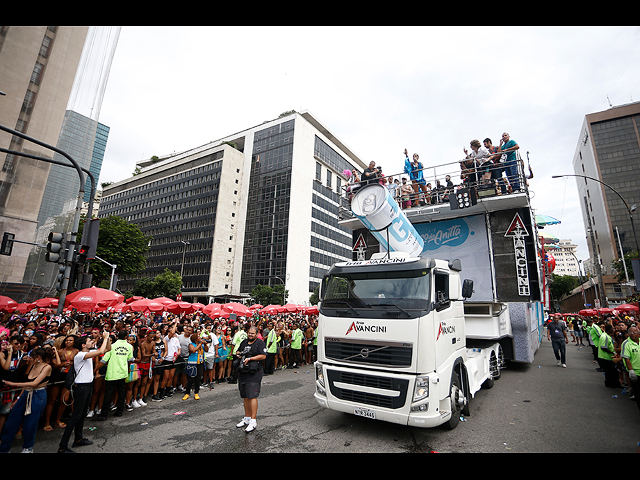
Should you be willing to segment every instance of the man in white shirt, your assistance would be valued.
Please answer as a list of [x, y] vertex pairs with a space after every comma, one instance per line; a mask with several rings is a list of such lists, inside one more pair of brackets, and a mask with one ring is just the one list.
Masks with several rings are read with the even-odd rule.
[[93, 391], [94, 369], [93, 358], [104, 354], [110, 344], [108, 331], [104, 331], [102, 335], [103, 341], [100, 349], [95, 349], [96, 341], [90, 337], [82, 337], [76, 340], [74, 347], [79, 350], [74, 359], [74, 369], [76, 374], [75, 381], [72, 391], [74, 405], [73, 412], [67, 423], [59, 445], [58, 453], [75, 453], [67, 447], [71, 434], [75, 429], [75, 439], [71, 447], [91, 445], [93, 442], [83, 437], [82, 432]]

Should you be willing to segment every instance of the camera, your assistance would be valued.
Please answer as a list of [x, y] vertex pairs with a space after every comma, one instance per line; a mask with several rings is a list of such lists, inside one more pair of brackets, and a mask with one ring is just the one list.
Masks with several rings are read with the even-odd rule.
[[242, 352], [239, 366], [238, 367], [238, 371], [244, 373], [254, 373], [257, 369], [256, 361], [250, 361], [245, 364], [245, 360], [251, 356], [250, 353], [251, 348], [247, 345]]

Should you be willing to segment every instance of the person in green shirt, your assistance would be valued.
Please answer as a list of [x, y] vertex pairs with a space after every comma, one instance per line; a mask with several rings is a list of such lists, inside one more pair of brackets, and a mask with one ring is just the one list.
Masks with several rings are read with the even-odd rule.
[[599, 361], [598, 352], [599, 343], [600, 343], [601, 330], [592, 318], [587, 318], [586, 321], [587, 324], [586, 329], [590, 337], [592, 345], [591, 344], [594, 360], [599, 366], [597, 370], [599, 371], [603, 371]]
[[630, 327], [628, 330], [628, 337], [622, 344], [621, 356], [624, 360], [627, 371], [628, 372], [629, 382], [632, 392], [631, 399], [634, 399], [640, 410], [640, 383], [637, 374], [640, 370], [640, 329], [637, 327]]
[[105, 376], [105, 395], [100, 414], [93, 417], [96, 421], [103, 421], [107, 419], [114, 390], [118, 391], [118, 397], [115, 414], [116, 417], [122, 416], [124, 410], [126, 391], [126, 380], [129, 370], [129, 362], [134, 360], [133, 353], [133, 347], [127, 342], [128, 330], [124, 329], [119, 332], [117, 341], [111, 345], [111, 349], [102, 357], [101, 362], [107, 364], [107, 368]]
[[[238, 329], [233, 337], [232, 342], [233, 346], [232, 354], [234, 359], [242, 341], [248, 338], [247, 331], [251, 324], [247, 322], [243, 325], [238, 327]], [[228, 383], [232, 384], [236, 384], [238, 379], [238, 373], [237, 364], [232, 366], [232, 370], [230, 379]]]
[[302, 346], [302, 342], [304, 334], [300, 328], [300, 325], [297, 321], [294, 325], [295, 330], [293, 331], [291, 339], [291, 349], [293, 357], [293, 363], [292, 367], [296, 368], [302, 364], [301, 350]]
[[273, 374], [275, 370], [275, 359], [278, 349], [278, 344], [281, 339], [281, 327], [275, 328], [275, 327], [270, 330], [266, 340], [267, 354], [267, 358], [266, 358], [264, 374], [269, 375]]
[[605, 386], [609, 388], [620, 388], [620, 383], [618, 379], [618, 375], [613, 358], [615, 354], [616, 354], [612, 337], [613, 333], [613, 327], [610, 323], [605, 325], [605, 330], [600, 337], [600, 343], [598, 349], [598, 354], [605, 376]]

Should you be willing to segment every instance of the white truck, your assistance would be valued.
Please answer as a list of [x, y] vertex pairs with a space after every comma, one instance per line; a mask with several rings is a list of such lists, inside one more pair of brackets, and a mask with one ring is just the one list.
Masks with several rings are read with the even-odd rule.
[[[500, 249], [513, 243], [514, 253], [523, 237], [524, 222], [509, 228], [518, 230], [512, 241], [508, 233], [500, 233], [507, 241], [492, 241], [488, 231], [494, 223], [485, 205], [483, 212], [452, 208], [438, 219], [431, 213], [427, 227], [433, 229], [435, 223], [444, 222], [450, 244], [456, 229], [450, 222], [479, 216], [485, 219], [485, 233], [497, 247], [497, 251], [488, 250], [490, 272], [484, 272], [484, 266], [469, 271], [477, 278], [464, 279], [465, 263], [454, 256], [445, 260], [429, 254], [430, 233], [414, 227], [383, 187], [372, 185], [361, 189], [352, 201], [354, 241], [362, 251], [361, 225], [379, 242], [378, 251], [368, 258], [334, 264], [322, 280], [320, 298], [315, 400], [323, 407], [373, 419], [426, 428], [442, 425], [451, 429], [457, 426], [462, 415], [470, 415], [470, 402], [481, 387], [490, 388], [500, 376], [506, 360], [531, 362], [540, 342], [543, 316], [539, 295], [531, 292], [537, 288], [536, 277], [529, 270], [528, 295], [514, 298], [500, 288], [495, 257], [504, 254]], [[481, 256], [462, 241], [452, 252], [477, 257]], [[517, 283], [518, 270], [523, 264], [516, 253], [513, 259], [515, 274], [506, 284]], [[493, 211], [513, 209], [513, 198]], [[493, 286], [486, 291], [485, 279], [482, 275], [493, 277]], [[479, 290], [481, 299], [474, 303], [475, 290]], [[503, 301], [500, 296], [519, 301]], [[469, 261], [478, 267], [477, 258]]]

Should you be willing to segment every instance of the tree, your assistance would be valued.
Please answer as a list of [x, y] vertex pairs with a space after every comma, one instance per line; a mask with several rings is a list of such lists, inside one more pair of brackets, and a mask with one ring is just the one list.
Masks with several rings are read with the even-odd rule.
[[288, 296], [288, 290], [284, 291], [284, 300], [283, 295], [284, 285], [277, 285], [273, 287], [258, 285], [251, 290], [250, 294], [253, 303], [256, 303], [265, 306], [273, 304], [284, 305]]
[[[146, 260], [145, 254], [148, 250], [148, 245], [151, 238], [145, 236], [137, 225], [129, 223], [125, 220], [115, 215], [111, 215], [101, 219], [96, 254], [105, 261], [117, 265], [117, 273], [127, 275], [136, 274], [144, 268]], [[101, 281], [110, 279], [111, 273], [111, 267], [96, 259], [91, 261], [89, 270], [93, 277], [92, 283], [97, 286]], [[82, 239], [82, 231], [85, 223], [81, 220], [77, 239]]]
[[154, 279], [148, 278], [142, 278], [136, 281], [133, 288], [133, 295], [148, 298], [167, 297], [171, 297], [175, 298], [181, 292], [182, 278], [178, 272], [172, 272], [169, 268], [165, 268], [164, 272], [158, 275]]
[[560, 275], [552, 274], [552, 281], [549, 286], [550, 292], [554, 299], [559, 300], [565, 295], [569, 293], [580, 284], [579, 279], [576, 277], [568, 275]]
[[312, 294], [309, 299], [309, 303], [312, 305], [317, 305], [319, 301], [319, 289], [320, 287], [319, 286], [315, 288], [313, 293]]
[[[625, 254], [624, 257], [627, 269], [627, 272], [630, 280], [635, 279], [634, 275], [631, 260], [638, 258], [638, 251], [633, 251]], [[625, 270], [623, 262], [620, 260], [613, 260], [612, 265], [618, 273], [615, 279], [620, 282], [625, 282], [626, 280]]]

